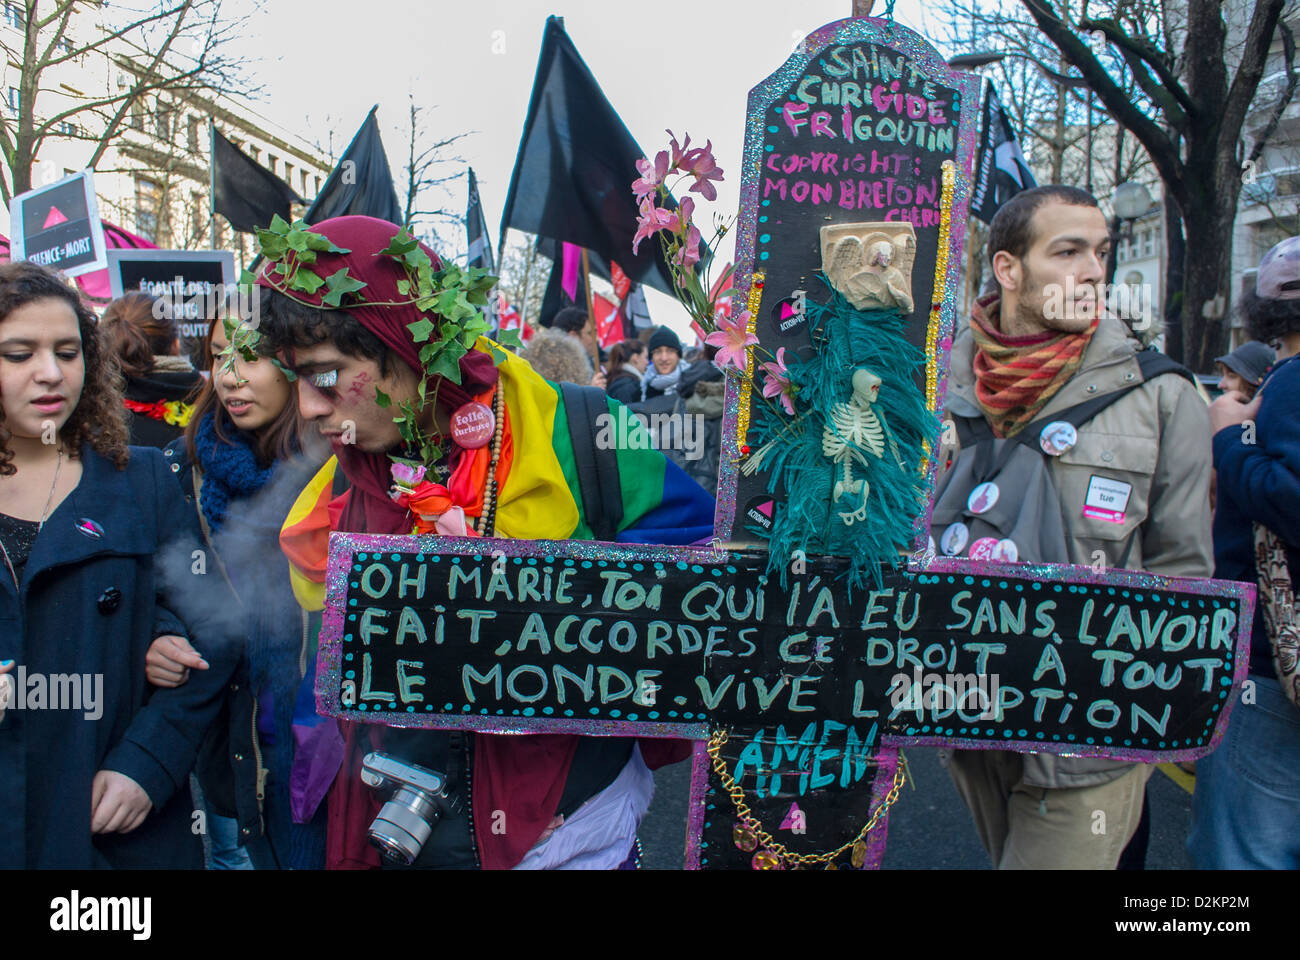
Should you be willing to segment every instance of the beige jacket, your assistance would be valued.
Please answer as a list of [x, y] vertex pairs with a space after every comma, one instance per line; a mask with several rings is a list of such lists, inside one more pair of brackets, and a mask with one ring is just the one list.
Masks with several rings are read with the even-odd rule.
[[[1068, 553], [1061, 562], [1110, 568], [1120, 567], [1169, 575], [1209, 578], [1213, 569], [1209, 488], [1212, 461], [1210, 424], [1206, 406], [1191, 383], [1181, 376], [1166, 373], [1137, 388], [1079, 427], [1076, 446], [1051, 460], [1050, 473], [1060, 499]], [[1130, 386], [1141, 377], [1135, 353], [1141, 348], [1120, 320], [1103, 317], [1075, 375], [1035, 417], [1037, 421], [1089, 399]], [[1114, 780], [1131, 766], [1123, 762], [1090, 758], [1067, 758], [1032, 753], [1025, 756], [1025, 783], [1042, 787], [1090, 786]], [[974, 340], [968, 327], [959, 332], [952, 348], [944, 420], [954, 412], [967, 417], [980, 415], [974, 389]], [[1083, 513], [1092, 477], [1131, 487], [1121, 521], [1091, 518]], [[944, 427], [945, 447], [939, 463], [951, 462], [947, 453], [956, 451], [956, 430]]]

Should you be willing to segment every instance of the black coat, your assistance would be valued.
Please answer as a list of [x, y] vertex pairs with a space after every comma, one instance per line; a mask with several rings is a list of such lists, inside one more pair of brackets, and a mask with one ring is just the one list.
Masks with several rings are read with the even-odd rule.
[[[28, 677], [77, 674], [102, 677], [98, 719], [90, 719], [82, 709], [15, 709], [12, 701], [0, 724], [0, 868], [200, 867], [201, 839], [195, 829], [188, 779], [200, 741], [214, 717], [239, 656], [237, 625], [222, 622], [220, 612], [231, 606], [228, 590], [214, 572], [198, 576], [198, 539], [195, 521], [159, 451], [132, 447], [130, 463], [122, 472], [87, 446], [82, 451], [83, 475], [78, 485], [47, 520], [34, 545], [18, 591], [6, 570], [0, 570], [0, 660], [13, 658]], [[92, 779], [103, 768], [126, 774], [144, 789], [154, 806], [142, 825], [129, 834], [94, 835], [90, 832]], [[185, 635], [211, 666], [208, 671], [193, 671], [189, 682], [173, 690], [153, 689], [145, 678], [145, 656], [152, 639], [164, 634]]]
[[[126, 383], [125, 397], [130, 400], [143, 403], [154, 403], [162, 401], [184, 401], [196, 394], [203, 381], [202, 374], [193, 370], [183, 371], [151, 371], [146, 377], [128, 377]], [[181, 436], [184, 428], [128, 410], [127, 415], [130, 444], [163, 448]]]
[[639, 376], [625, 367], [610, 374], [607, 380], [606, 392], [610, 396], [628, 405], [642, 401], [642, 382]]

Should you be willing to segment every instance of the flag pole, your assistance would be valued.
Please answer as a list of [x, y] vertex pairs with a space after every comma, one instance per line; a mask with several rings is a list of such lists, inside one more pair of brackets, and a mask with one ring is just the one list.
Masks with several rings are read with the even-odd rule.
[[600, 369], [598, 339], [599, 341], [599, 332], [594, 313], [594, 301], [590, 278], [589, 259], [587, 248], [582, 247], [582, 260], [583, 276], [586, 292], [588, 324], [593, 327], [593, 336], [591, 350], [594, 371], [599, 373]]
[[218, 227], [216, 219], [215, 200], [215, 125], [214, 120], [210, 115], [210, 223], [211, 245], [214, 250], [218, 248]]

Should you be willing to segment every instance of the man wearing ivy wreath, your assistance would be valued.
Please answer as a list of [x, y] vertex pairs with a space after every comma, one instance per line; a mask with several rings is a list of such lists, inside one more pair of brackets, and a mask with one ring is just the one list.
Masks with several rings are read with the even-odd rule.
[[[690, 544], [711, 534], [714, 500], [649, 444], [623, 436], [614, 450], [620, 503], [592, 508], [592, 443], [571, 431], [577, 400], [480, 335], [487, 328], [480, 309], [496, 278], [442, 263], [395, 224], [366, 217], [342, 217], [309, 227], [278, 222], [259, 234], [265, 263], [256, 281], [262, 289], [259, 350], [274, 356], [298, 375], [300, 409], [333, 444], [334, 456], [300, 495], [281, 532], [297, 599], [308, 612], [323, 609], [328, 532], [334, 530], [381, 534], [438, 533], [530, 539], [592, 539], [596, 529], [621, 542]], [[682, 759], [690, 749], [682, 742], [548, 735], [512, 736], [408, 730], [325, 720], [302, 711], [292, 787], [308, 817], [329, 791], [328, 867], [373, 868], [381, 863], [366, 834], [381, 804], [359, 778], [361, 756], [375, 748], [450, 775], [462, 809], [439, 822], [415, 865], [430, 868], [614, 868], [631, 861], [637, 826], [654, 788], [649, 768]], [[601, 408], [628, 431], [641, 429], [635, 418], [617, 416], [617, 401], [601, 399]]]

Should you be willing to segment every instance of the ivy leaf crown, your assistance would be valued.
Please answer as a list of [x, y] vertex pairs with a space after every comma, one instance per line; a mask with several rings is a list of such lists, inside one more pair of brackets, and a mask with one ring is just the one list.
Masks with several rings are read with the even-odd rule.
[[[442, 437], [426, 435], [418, 423], [428, 403], [436, 402], [438, 385], [442, 377], [458, 385], [462, 382], [459, 362], [490, 329], [484, 310], [498, 278], [486, 270], [444, 263], [438, 270], [418, 240], [403, 226], [377, 256], [388, 256], [403, 270], [404, 278], [395, 283], [400, 300], [369, 300], [364, 295], [367, 283], [350, 275], [346, 266], [324, 277], [314, 269], [320, 253], [347, 254], [353, 251], [338, 246], [323, 234], [312, 232], [302, 219], [290, 224], [276, 214], [268, 228], [257, 230], [258, 253], [272, 265], [263, 275], [273, 289], [301, 303], [325, 309], [345, 310], [351, 307], [414, 307], [422, 316], [407, 324], [423, 367], [418, 387], [419, 405], [407, 400], [398, 405], [395, 420], [409, 454], [398, 459], [432, 465], [443, 457]], [[376, 387], [376, 403], [389, 408], [391, 399]], [[499, 364], [505, 353], [492, 346], [493, 360]], [[256, 279], [246, 270], [241, 282], [250, 284]], [[320, 297], [320, 305], [303, 297]]]

